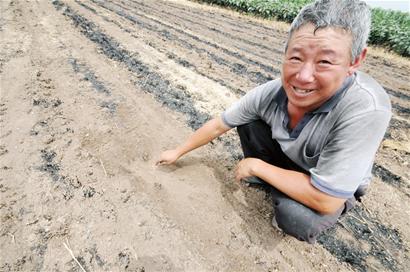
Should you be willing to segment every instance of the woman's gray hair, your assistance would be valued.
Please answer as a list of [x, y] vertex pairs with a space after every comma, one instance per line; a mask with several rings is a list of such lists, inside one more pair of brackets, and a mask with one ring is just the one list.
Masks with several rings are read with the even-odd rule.
[[304, 25], [309, 23], [314, 25], [316, 30], [328, 27], [340, 28], [349, 32], [352, 36], [351, 54], [352, 64], [366, 46], [366, 42], [370, 31], [371, 19], [371, 10], [365, 2], [357, 0], [319, 0], [311, 4], [305, 6], [299, 13], [291, 25], [289, 33], [288, 40], [286, 44], [285, 51], [287, 50], [289, 40], [294, 32]]

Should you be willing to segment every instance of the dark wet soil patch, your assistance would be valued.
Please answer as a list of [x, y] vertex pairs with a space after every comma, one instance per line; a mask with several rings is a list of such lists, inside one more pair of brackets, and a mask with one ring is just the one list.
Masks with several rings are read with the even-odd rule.
[[327, 249], [330, 253], [338, 258], [341, 262], [345, 262], [349, 264], [359, 271], [367, 271], [366, 269], [365, 260], [368, 255], [367, 253], [360, 249], [352, 247], [351, 245], [344, 241], [337, 238], [335, 234], [336, 234], [336, 228], [332, 228], [318, 238], [318, 242], [323, 245], [323, 247]]
[[57, 155], [55, 151], [48, 149], [42, 149], [41, 151], [42, 165], [38, 169], [43, 172], [47, 173], [55, 183], [57, 188], [61, 191], [65, 200], [69, 200], [69, 199], [73, 198], [76, 189], [79, 189], [82, 185], [78, 178], [72, 178], [67, 176], [60, 173], [61, 169], [61, 164], [55, 160]]
[[[393, 117], [390, 121], [390, 123], [387, 131], [385, 135], [385, 138], [390, 139], [392, 139], [400, 141], [405, 141], [405, 140], [401, 132], [404, 131], [410, 131], [410, 122], [408, 121], [398, 119]], [[401, 133], [396, 133], [399, 132]]]
[[49, 100], [44, 98], [40, 98], [36, 99], [33, 99], [33, 106], [40, 106], [44, 108], [54, 107], [53, 108], [60, 106], [63, 102], [59, 99], [53, 99]]
[[386, 87], [382, 87], [386, 90], [386, 92], [389, 94], [405, 101], [410, 101], [410, 95], [409, 95], [405, 93], [403, 92], [405, 91], [399, 92], [401, 91], [396, 91]]
[[60, 169], [60, 165], [54, 161], [56, 154], [55, 152], [51, 150], [44, 149], [42, 150], [41, 151], [41, 157], [43, 161], [43, 164], [39, 167], [40, 171], [48, 173], [53, 180], [54, 181], [59, 181], [61, 177], [59, 173]]
[[396, 187], [408, 196], [410, 197], [410, 184], [405, 181], [402, 176], [395, 174], [388, 169], [383, 166], [379, 164], [375, 163], [373, 167], [373, 174], [378, 177], [384, 182], [391, 185]]
[[83, 196], [86, 198], [90, 198], [94, 196], [96, 192], [95, 188], [94, 188], [90, 186], [86, 186], [88, 187], [84, 187], [83, 190]]
[[[86, 65], [80, 62], [76, 59], [71, 57], [69, 61], [75, 73], [81, 74], [81, 79], [90, 82], [91, 86], [95, 90], [99, 93], [106, 95], [108, 97], [112, 95], [110, 90], [103, 81], [99, 80], [95, 73]], [[118, 107], [118, 103], [112, 99], [108, 100], [104, 100], [99, 103], [100, 107], [107, 110], [112, 115], [116, 113]]]
[[0, 156], [7, 154], [9, 152], [5, 145], [0, 145]]
[[99, 80], [93, 71], [85, 65], [81, 63], [76, 59], [75, 58], [71, 58], [70, 57], [69, 62], [72, 66], [74, 72], [79, 73], [82, 75], [82, 79], [91, 83], [92, 87], [98, 92], [103, 93], [107, 95], [111, 95], [111, 91], [107, 88], [103, 82]]
[[390, 228], [380, 222], [372, 216], [361, 206], [356, 206], [337, 222], [338, 228], [343, 227], [358, 241], [367, 245], [368, 251], [362, 248], [358, 248], [351, 244], [339, 239], [336, 234], [336, 228], [331, 228], [319, 237], [318, 242], [323, 245], [326, 249], [334, 255], [340, 260], [348, 263], [359, 271], [368, 271], [369, 267], [366, 263], [366, 259], [371, 256], [378, 260], [383, 266], [386, 271], [397, 271], [403, 269], [402, 264], [398, 263], [397, 256], [402, 256], [408, 254], [409, 249], [404, 247], [402, 238], [398, 230]]
[[100, 103], [100, 106], [105, 109], [108, 110], [109, 113], [114, 114], [117, 110], [118, 104], [116, 102], [112, 101], [104, 101]]
[[410, 108], [402, 106], [396, 103], [392, 103], [392, 107], [394, 112], [398, 115], [410, 120]]

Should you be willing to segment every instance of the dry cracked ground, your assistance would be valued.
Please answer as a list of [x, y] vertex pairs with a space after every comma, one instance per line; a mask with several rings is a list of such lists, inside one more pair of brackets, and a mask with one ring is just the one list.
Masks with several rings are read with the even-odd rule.
[[249, 187], [233, 182], [232, 169], [241, 156], [237, 135], [233, 132], [190, 154], [172, 167], [155, 167], [154, 162], [162, 150], [176, 146], [196, 128], [221, 111], [253, 87], [279, 76], [282, 49], [286, 36], [287, 25], [253, 18], [218, 8], [187, 1], [97, 0], [1, 0], [0, 70], [1, 80], [0, 125], [0, 213], [0, 271], [151, 271], [404, 271], [409, 267], [410, 229], [410, 173], [409, 169], [410, 101], [409, 81], [410, 61], [372, 48], [363, 69], [379, 81], [390, 95], [394, 112], [391, 124], [376, 158], [372, 188], [362, 202], [333, 228], [324, 233], [314, 247], [300, 242], [271, 227], [271, 200], [263, 188]]

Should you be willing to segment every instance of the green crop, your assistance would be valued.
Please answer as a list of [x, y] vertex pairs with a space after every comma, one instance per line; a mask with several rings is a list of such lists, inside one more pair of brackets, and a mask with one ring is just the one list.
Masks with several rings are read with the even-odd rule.
[[[410, 57], [410, 14], [408, 13], [374, 8], [372, 11], [372, 25], [369, 40], [369, 44], [386, 46], [388, 48], [403, 56]], [[200, 1], [224, 6], [228, 6], [238, 10], [258, 15], [267, 18], [272, 18], [283, 21], [292, 22], [302, 7], [311, 2], [313, 0], [202, 0]]]
[[410, 55], [410, 15], [407, 13], [395, 11], [388, 11], [377, 8], [372, 9], [372, 25], [369, 40], [370, 44], [380, 45], [384, 45], [389, 47], [399, 54], [409, 57]]
[[230, 6], [238, 10], [256, 14], [268, 18], [275, 18], [282, 21], [291, 22], [295, 17], [298, 13], [301, 7], [312, 1], [308, 0], [283, 1], [275, 0], [205, 0], [205, 2], [226, 6]]

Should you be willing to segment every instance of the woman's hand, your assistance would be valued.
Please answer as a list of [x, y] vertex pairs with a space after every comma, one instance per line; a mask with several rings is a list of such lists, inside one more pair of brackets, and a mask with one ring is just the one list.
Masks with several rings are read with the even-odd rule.
[[174, 163], [178, 160], [181, 155], [179, 151], [176, 149], [171, 149], [173, 150], [168, 150], [161, 153], [160, 158], [156, 161], [156, 165], [169, 165]]

